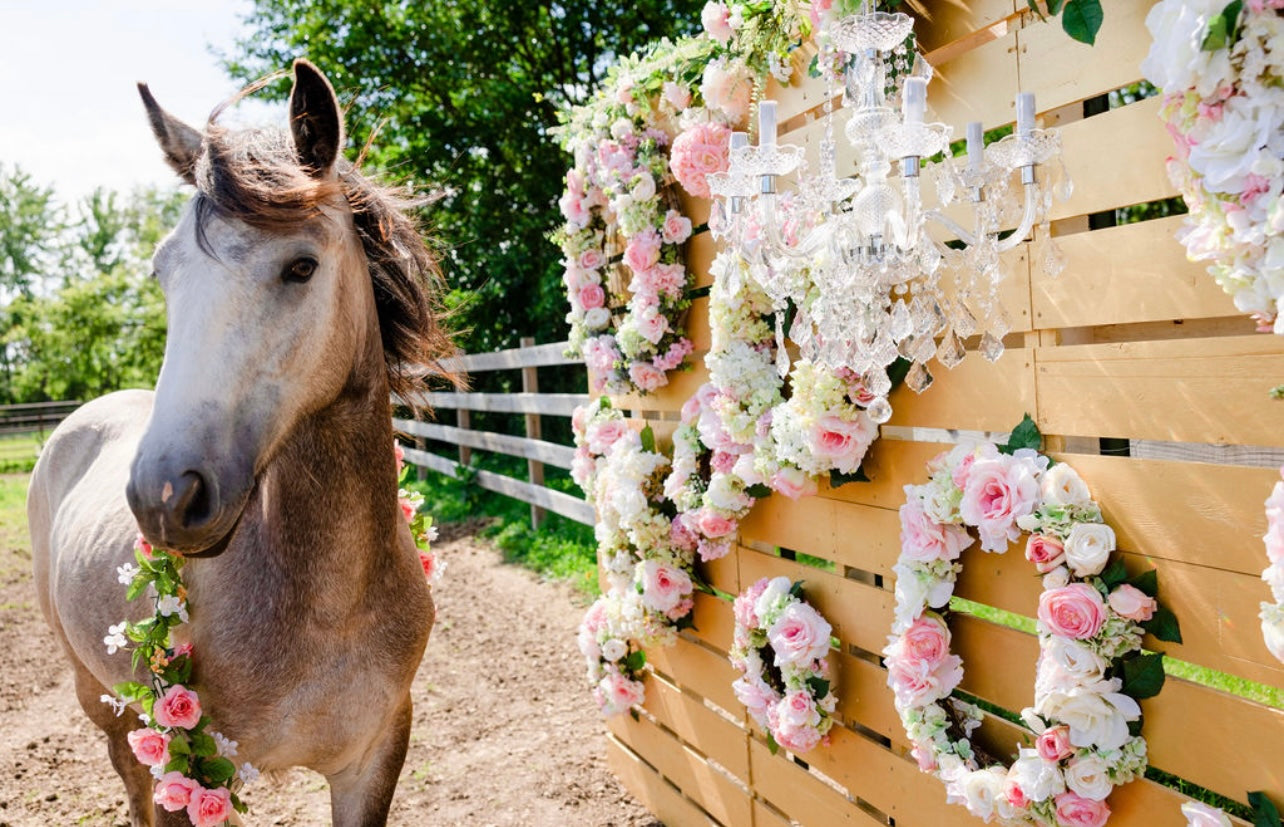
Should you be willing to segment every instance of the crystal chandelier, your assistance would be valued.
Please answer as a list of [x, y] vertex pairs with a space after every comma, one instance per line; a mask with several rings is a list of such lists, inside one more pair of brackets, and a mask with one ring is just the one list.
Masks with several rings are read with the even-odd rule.
[[[1069, 197], [1069, 183], [1060, 160], [1060, 134], [1035, 128], [1034, 94], [1018, 93], [1015, 132], [985, 147], [981, 123], [967, 125], [965, 156], [951, 158], [951, 126], [925, 122], [926, 89], [933, 70], [919, 57], [907, 75], [892, 72], [896, 58], [903, 64], [914, 20], [904, 13], [873, 12], [868, 3], [860, 13], [837, 21], [821, 33], [822, 53], [819, 60], [828, 82], [817, 172], [809, 172], [801, 148], [776, 142], [776, 102], [759, 103], [759, 144], [751, 146], [745, 133], [732, 134], [729, 172], [709, 176], [716, 203], [711, 224], [715, 237], [741, 255], [776, 307], [779, 370], [782, 376], [790, 369], [785, 334], [798, 346], [800, 355], [830, 369], [855, 371], [875, 398], [866, 410], [877, 423], [890, 418], [888, 367], [900, 356], [912, 363], [905, 381], [918, 393], [933, 382], [926, 363], [934, 357], [951, 369], [965, 357], [965, 340], [978, 335], [981, 354], [992, 362], [1003, 353], [1002, 339], [1012, 326], [997, 296], [1003, 276], [1000, 255], [1020, 244], [1040, 225], [1044, 268], [1054, 276], [1063, 267], [1046, 227], [1053, 195]], [[832, 102], [839, 77], [844, 81], [845, 134], [857, 167], [854, 177], [838, 177]], [[924, 177], [932, 180], [936, 206], [924, 204]], [[792, 176], [793, 189], [782, 194], [777, 186], [782, 176]], [[785, 331], [786, 307], [797, 311]], [[1036, 173], [1041, 165], [1047, 167], [1046, 182]], [[970, 211], [970, 229], [960, 223]]]

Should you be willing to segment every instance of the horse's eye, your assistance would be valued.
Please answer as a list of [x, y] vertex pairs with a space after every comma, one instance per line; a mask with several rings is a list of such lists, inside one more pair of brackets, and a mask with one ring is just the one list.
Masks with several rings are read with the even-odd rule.
[[282, 272], [282, 279], [287, 282], [298, 283], [306, 282], [315, 274], [318, 264], [315, 259], [308, 257], [301, 257], [290, 262]]

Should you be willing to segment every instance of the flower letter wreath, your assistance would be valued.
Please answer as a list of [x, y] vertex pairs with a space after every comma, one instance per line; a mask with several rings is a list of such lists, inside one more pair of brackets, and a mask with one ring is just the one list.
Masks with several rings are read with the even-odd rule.
[[[1111, 813], [1105, 800], [1114, 788], [1143, 775], [1147, 761], [1137, 700], [1157, 694], [1163, 683], [1162, 654], [1141, 654], [1143, 631], [1163, 640], [1181, 641], [1175, 617], [1156, 602], [1157, 580], [1153, 570], [1129, 579], [1115, 548], [1115, 537], [1084, 482], [1072, 468], [1037, 453], [1041, 435], [1028, 416], [1006, 445], [961, 445], [929, 462], [930, 482], [906, 487], [907, 501], [900, 510], [902, 551], [896, 566], [894, 631], [884, 652], [894, 698], [920, 767], [945, 782], [948, 799], [987, 821], [996, 816], [1006, 823], [1100, 827]], [[962, 660], [951, 652], [947, 609], [961, 565], [957, 558], [974, 543], [974, 529], [984, 551], [1002, 553], [1023, 531], [1030, 532], [1024, 554], [1044, 576], [1037, 613], [1040, 650], [1033, 706], [1022, 711], [1022, 717], [1037, 735], [1035, 748], [1020, 748], [1014, 764], [1007, 768], [975, 752], [969, 736], [983, 718], [980, 709], [949, 696], [963, 678]]]

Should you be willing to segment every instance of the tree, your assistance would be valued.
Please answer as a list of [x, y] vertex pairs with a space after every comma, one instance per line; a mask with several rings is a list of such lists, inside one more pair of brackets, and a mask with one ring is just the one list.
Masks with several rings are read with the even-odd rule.
[[62, 212], [55, 203], [53, 189], [36, 185], [29, 175], [16, 166], [8, 169], [0, 163], [0, 301], [14, 293], [32, 295], [34, 281], [50, 267], [49, 253], [64, 224]]
[[[472, 352], [516, 345], [518, 337], [531, 334], [541, 341], [564, 339], [566, 303], [558, 265], [559, 252], [546, 238], [560, 221], [557, 206], [569, 162], [549, 134], [561, 106], [583, 102], [598, 87], [613, 59], [660, 37], [683, 34], [697, 28], [703, 0], [545, 0], [528, 4], [480, 0], [457, 3], [378, 3], [343, 0], [257, 0], [247, 22], [251, 34], [238, 43], [239, 56], [224, 59], [232, 74], [247, 81], [287, 67], [295, 56], [306, 56], [327, 72], [341, 98], [349, 98], [348, 123], [353, 151], [365, 145], [382, 121], [367, 162], [400, 178], [438, 185], [443, 196], [430, 213], [435, 233], [442, 239], [448, 280], [454, 286], [447, 302], [457, 310], [457, 325], [467, 331], [460, 344]], [[271, 92], [283, 98], [288, 87], [278, 84]]]

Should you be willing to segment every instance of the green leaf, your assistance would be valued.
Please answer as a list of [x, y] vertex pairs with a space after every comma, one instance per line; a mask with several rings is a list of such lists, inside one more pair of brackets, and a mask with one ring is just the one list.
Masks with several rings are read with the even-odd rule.
[[779, 746], [772, 735], [768, 730], [767, 735], [767, 747], [772, 755], [776, 755], [779, 751]]
[[762, 499], [771, 495], [772, 490], [767, 484], [759, 483], [751, 486], [747, 487], [745, 493], [749, 496], [755, 499]]
[[644, 451], [654, 453], [656, 449], [655, 435], [649, 424], [642, 429], [640, 434], [641, 442]]
[[176, 734], [170, 742], [168, 748], [171, 756], [178, 755], [192, 755], [192, 748], [186, 736], [182, 734]]
[[803, 594], [804, 584], [802, 580], [793, 582], [789, 591], [789, 595], [799, 600], [803, 599]]
[[1164, 606], [1159, 605], [1151, 619], [1141, 624], [1144, 630], [1160, 640], [1175, 643], [1182, 643], [1182, 638], [1177, 618], [1173, 612]]
[[115, 684], [111, 690], [118, 696], [130, 701], [136, 701], [142, 698], [150, 691], [148, 687], [141, 683], [130, 681]]
[[242, 814], [247, 814], [249, 809], [247, 805], [243, 802], [237, 794], [233, 792], [230, 795], [230, 801], [235, 811]]
[[129, 586], [126, 593], [126, 600], [133, 601], [145, 591], [149, 583], [152, 582], [152, 576], [144, 572], [140, 571], [140, 573], [134, 577]]
[[217, 746], [212, 736], [204, 733], [194, 733], [189, 734], [193, 753], [203, 757], [213, 756], [217, 754]]
[[1066, 0], [1062, 14], [1062, 26], [1064, 31], [1074, 39], [1092, 46], [1104, 20], [1103, 11], [1099, 0]]
[[813, 676], [807, 679], [807, 684], [816, 699], [818, 700], [822, 699], [828, 695], [830, 688], [830, 681], [824, 679], [817, 676]]
[[689, 613], [684, 615], [675, 622], [675, 626], [678, 631], [686, 629], [695, 629], [695, 623], [693, 613]]
[[807, 74], [809, 78], [816, 78], [820, 77], [820, 73], [818, 65], [819, 57], [819, 53], [811, 59], [807, 69]]
[[1248, 792], [1248, 801], [1253, 810], [1253, 827], [1280, 827], [1282, 822], [1277, 807], [1262, 791]]
[[628, 654], [624, 660], [624, 668], [628, 671], [634, 673], [640, 672], [646, 664], [646, 656], [644, 651], [640, 649]]
[[1108, 590], [1112, 590], [1127, 580], [1128, 576], [1122, 556], [1115, 554], [1111, 558], [1107, 566], [1100, 575]]
[[872, 480], [864, 473], [863, 466], [856, 468], [856, 471], [850, 474], [844, 474], [834, 470], [830, 471], [829, 480], [831, 488], [837, 488], [849, 483], [856, 482], [869, 482]]
[[912, 366], [912, 362], [899, 355], [896, 359], [887, 369], [888, 376], [892, 384], [893, 389], [899, 387], [904, 381], [908, 373]]
[[1042, 442], [1042, 436], [1035, 422], [1027, 412], [1019, 425], [1014, 428], [1007, 443], [999, 448], [999, 452], [1010, 455], [1021, 449], [1031, 449], [1036, 451], [1040, 449]]
[[1152, 653], [1125, 660], [1123, 664], [1123, 682], [1122, 691], [1137, 700], [1153, 697], [1159, 693], [1164, 683], [1165, 677], [1162, 663], [1163, 655], [1158, 653]]
[[1220, 14], [1210, 20], [1208, 31], [1201, 45], [1201, 49], [1205, 51], [1217, 51], [1232, 46], [1237, 41], [1239, 29], [1238, 21], [1243, 5], [1242, 0], [1235, 0], [1224, 7]]
[[234, 776], [236, 771], [235, 765], [225, 757], [206, 758], [200, 762], [200, 769], [208, 783], [207, 786], [213, 787], [222, 786]]
[[172, 756], [170, 762], [166, 764], [164, 768], [165, 772], [178, 772], [185, 775], [189, 772], [190, 762], [188, 756], [184, 755], [178, 755]]
[[1158, 589], [1157, 576], [1157, 570], [1152, 569], [1144, 572], [1128, 580], [1128, 584], [1136, 588], [1151, 598], [1156, 598]]

